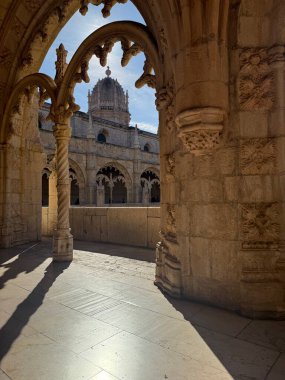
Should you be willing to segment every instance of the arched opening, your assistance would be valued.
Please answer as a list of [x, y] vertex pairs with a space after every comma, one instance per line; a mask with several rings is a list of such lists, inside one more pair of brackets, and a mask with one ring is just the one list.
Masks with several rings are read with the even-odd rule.
[[74, 170], [70, 168], [69, 170], [70, 186], [70, 204], [73, 205], [79, 205], [80, 203], [79, 191], [79, 187], [77, 178], [76, 174]]
[[46, 169], [42, 175], [42, 206], [49, 206], [49, 173]]
[[[126, 180], [123, 174], [120, 170], [113, 166], [108, 166], [100, 169], [97, 174], [96, 177], [98, 188], [103, 187], [104, 189], [104, 194], [103, 198], [104, 200], [104, 204], [123, 204], [128, 202], [127, 193]], [[100, 202], [98, 196], [97, 197], [97, 202]]]
[[155, 172], [150, 169], [147, 169], [142, 173], [140, 178], [141, 182], [142, 192], [142, 203], [146, 204], [151, 203], [159, 203], [160, 201], [160, 181], [158, 176]]
[[146, 152], [150, 152], [150, 146], [147, 142], [147, 144], [145, 144], [143, 150]]
[[106, 137], [104, 133], [99, 133], [97, 137], [97, 141], [101, 143], [106, 143]]
[[[70, 113], [76, 114], [78, 108], [74, 102], [73, 91], [76, 84], [83, 81], [87, 83], [87, 70], [91, 50], [83, 51], [88, 46], [83, 43], [77, 54], [66, 68], [65, 58], [66, 53], [62, 45], [58, 48], [57, 70], [54, 82], [51, 78], [47, 79], [44, 75], [33, 74], [31, 84], [26, 76], [23, 83], [19, 83], [19, 90], [26, 94], [38, 87], [40, 91], [35, 95], [42, 101], [47, 100], [48, 95], [51, 99], [50, 116], [49, 121], [52, 125], [46, 131], [52, 132], [56, 138], [56, 170], [58, 175], [56, 177], [58, 193], [57, 216], [57, 226], [61, 223], [60, 216], [64, 221], [66, 232], [64, 239], [68, 239], [60, 247], [69, 247], [68, 256], [72, 251], [71, 237], [67, 226], [69, 225], [66, 203], [74, 204], [78, 194], [78, 187], [76, 179], [72, 177], [70, 183], [70, 203], [66, 195], [69, 175], [67, 163], [69, 132], [69, 128], [63, 132], [65, 126], [76, 129], [76, 121], [69, 124]], [[143, 66], [143, 73], [137, 81], [137, 88], [147, 83], [153, 88], [160, 83], [160, 74], [156, 83], [153, 67], [158, 67], [158, 57], [156, 44], [145, 27], [134, 23], [125, 22], [120, 25], [114, 23], [107, 26], [105, 33], [101, 27], [96, 36], [89, 36], [97, 38], [92, 43], [103, 50], [108, 41], [106, 39], [109, 33], [114, 33], [116, 43], [120, 42], [123, 47], [123, 67], [132, 56], [142, 52], [142, 46], [145, 51], [145, 58], [140, 58]], [[115, 172], [111, 173], [116, 178], [112, 178], [113, 183], [106, 192], [104, 201], [112, 203], [127, 203], [129, 199], [129, 192], [134, 190], [131, 186], [135, 173], [137, 177], [135, 192], [139, 187], [139, 174], [140, 170], [134, 166], [131, 179], [126, 182], [125, 176], [116, 176]], [[139, 138], [133, 139], [133, 132], [130, 128], [130, 136], [126, 139], [131, 145], [132, 157], [135, 149], [136, 155], [140, 154], [143, 143]], [[50, 154], [55, 148], [54, 141], [49, 141], [46, 133], [47, 150]], [[86, 193], [90, 194], [94, 193], [94, 182], [89, 181]], [[70, 149], [74, 154], [75, 139], [70, 143]], [[114, 146], [120, 140], [120, 136], [115, 134]], [[96, 48], [98, 57], [104, 67], [103, 56], [98, 56], [98, 49]], [[92, 117], [91, 122], [85, 130], [92, 131]], [[68, 87], [69, 94], [65, 94], [64, 86]], [[76, 68], [77, 60], [81, 54], [80, 63]], [[108, 146], [102, 147], [102, 151], [106, 150]], [[92, 137], [96, 143], [96, 134]], [[65, 212], [61, 212], [64, 203]], [[58, 93], [57, 86], [62, 88]], [[130, 126], [119, 125], [123, 128]], [[129, 54], [134, 50], [136, 54]], [[58, 227], [59, 233], [63, 231]], [[59, 145], [64, 148], [59, 150]], [[137, 50], [136, 43], [139, 47]], [[60, 109], [63, 113], [58, 112]]]

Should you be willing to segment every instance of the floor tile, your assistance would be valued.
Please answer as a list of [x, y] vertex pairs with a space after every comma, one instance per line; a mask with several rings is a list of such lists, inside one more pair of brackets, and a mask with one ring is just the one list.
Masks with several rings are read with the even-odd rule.
[[10, 379], [0, 368], [0, 380], [10, 380]]
[[266, 375], [279, 356], [278, 352], [240, 340], [236, 338], [224, 335], [204, 328], [196, 328], [197, 330], [207, 345], [215, 354], [228, 371], [233, 375], [234, 379], [242, 380], [245, 379], [253, 379], [257, 380], [264, 379]]
[[68, 350], [63, 348], [63, 346], [55, 344], [53, 341], [42, 335], [37, 335], [30, 337], [20, 337], [14, 344], [9, 354], [1, 361], [1, 366], [6, 373], [14, 380], [69, 380], [88, 379], [101, 372], [101, 368], [97, 367], [89, 361], [82, 358]]
[[198, 312], [194, 314], [191, 318], [191, 322], [198, 325], [214, 331], [216, 331], [228, 335], [235, 336], [239, 333], [249, 324], [250, 320], [228, 311], [210, 307], [205, 305], [201, 305]]
[[280, 351], [285, 352], [285, 321], [265, 321], [252, 321], [241, 333], [238, 337], [247, 341], [262, 345]]
[[74, 254], [75, 260], [68, 265], [53, 264], [50, 255], [52, 242], [48, 240], [34, 246], [29, 245], [9, 250], [0, 250], [0, 284], [4, 285], [0, 291], [0, 352], [1, 364], [0, 379], [25, 380], [59, 379], [118, 380], [200, 379], [270, 380], [283, 379], [285, 368], [284, 345], [284, 321], [252, 321], [232, 313], [189, 301], [173, 299], [160, 292], [153, 282], [155, 267], [153, 262], [143, 261], [144, 250], [139, 251], [135, 248], [86, 242]]
[[167, 379], [176, 380], [188, 380], [192, 378], [196, 380], [205, 379], [219, 380], [232, 379], [228, 373], [206, 365], [201, 367], [201, 363], [185, 357], [146, 341], [131, 334], [124, 332], [113, 337], [85, 352], [81, 355], [114, 376], [120, 379], [151, 380]]
[[[96, 375], [89, 380], [119, 380], [117, 379], [119, 378], [115, 377], [107, 372], [105, 371], [100, 372], [98, 375]], [[1, 376], [0, 379], [1, 380]]]
[[266, 380], [284, 380], [285, 376], [285, 353], [281, 354], [277, 361], [273, 366], [268, 375], [266, 378]]

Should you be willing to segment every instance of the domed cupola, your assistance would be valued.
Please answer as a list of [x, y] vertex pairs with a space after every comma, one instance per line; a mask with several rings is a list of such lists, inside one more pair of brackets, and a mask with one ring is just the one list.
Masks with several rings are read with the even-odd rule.
[[91, 110], [92, 117], [93, 116], [108, 120], [128, 126], [130, 121], [130, 115], [128, 105], [128, 94], [126, 90], [126, 94], [121, 86], [116, 79], [111, 78], [111, 72], [108, 65], [106, 72], [106, 76], [104, 79], [98, 80], [97, 84], [94, 87], [90, 96], [89, 103]]

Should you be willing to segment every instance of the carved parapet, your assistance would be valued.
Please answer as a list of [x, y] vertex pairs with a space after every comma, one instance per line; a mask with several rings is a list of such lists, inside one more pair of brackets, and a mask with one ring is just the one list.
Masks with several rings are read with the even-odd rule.
[[178, 134], [185, 146], [190, 152], [196, 155], [202, 155], [207, 153], [218, 147], [220, 145], [221, 135], [224, 123], [225, 113], [221, 108], [211, 107], [206, 107], [204, 108], [197, 108], [184, 111], [177, 115], [175, 119], [179, 133]]

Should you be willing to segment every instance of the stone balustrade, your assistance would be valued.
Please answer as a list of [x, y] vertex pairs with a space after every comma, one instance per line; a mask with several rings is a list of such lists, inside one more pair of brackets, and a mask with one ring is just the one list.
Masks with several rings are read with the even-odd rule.
[[[75, 239], [100, 242], [116, 243], [144, 247], [154, 248], [159, 240], [160, 220], [160, 207], [70, 207], [70, 223], [72, 234]], [[51, 215], [48, 207], [42, 207], [42, 234], [45, 236], [52, 236], [53, 226]]]

